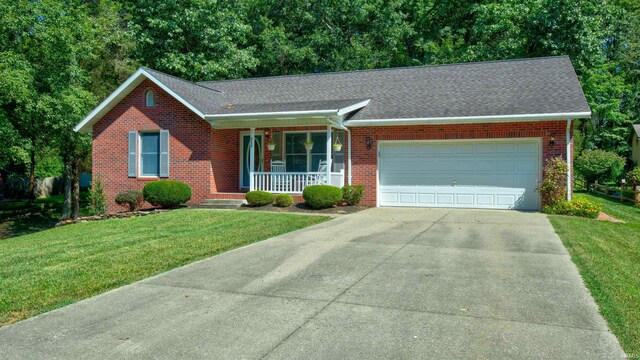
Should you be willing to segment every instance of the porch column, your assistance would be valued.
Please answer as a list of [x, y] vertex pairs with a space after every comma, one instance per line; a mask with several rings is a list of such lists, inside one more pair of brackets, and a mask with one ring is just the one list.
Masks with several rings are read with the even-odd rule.
[[331, 163], [332, 141], [332, 130], [330, 125], [328, 126], [327, 127], [327, 134], [326, 139], [327, 137], [326, 150], [326, 155], [327, 165], [326, 174], [327, 184], [331, 186], [331, 169], [332, 165]]
[[252, 191], [254, 190], [254, 182], [255, 160], [255, 128], [250, 128], [250, 135], [249, 160], [250, 166], [249, 164], [250, 185], [249, 190]]

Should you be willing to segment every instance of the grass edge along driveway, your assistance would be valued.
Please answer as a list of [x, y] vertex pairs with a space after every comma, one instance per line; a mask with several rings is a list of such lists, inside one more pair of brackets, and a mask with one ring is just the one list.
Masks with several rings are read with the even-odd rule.
[[627, 223], [614, 223], [582, 218], [559, 216], [549, 216], [549, 219], [568, 250], [584, 281], [599, 307], [611, 330], [615, 334], [628, 356], [640, 357], [640, 208], [608, 198], [586, 194], [575, 194], [575, 198], [584, 198], [604, 205], [604, 212]]
[[0, 240], [0, 326], [7, 325], [78, 301], [98, 294], [210, 256], [272, 237], [326, 221], [329, 217], [235, 211], [177, 210], [170, 212], [138, 218], [118, 219], [83, 223], [51, 229], [27, 235]]

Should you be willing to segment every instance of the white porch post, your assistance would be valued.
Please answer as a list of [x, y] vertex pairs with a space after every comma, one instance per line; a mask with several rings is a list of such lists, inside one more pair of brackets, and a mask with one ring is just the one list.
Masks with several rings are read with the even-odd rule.
[[249, 190], [252, 191], [256, 188], [253, 187], [255, 186], [254, 182], [255, 160], [255, 128], [250, 128], [250, 143], [249, 152], [250, 150], [249, 158], [250, 166], [249, 164], [250, 185]]
[[328, 186], [329, 185], [331, 185], [331, 169], [332, 165], [331, 163], [332, 141], [332, 130], [330, 124], [327, 128], [326, 158], [327, 162], [326, 177]]

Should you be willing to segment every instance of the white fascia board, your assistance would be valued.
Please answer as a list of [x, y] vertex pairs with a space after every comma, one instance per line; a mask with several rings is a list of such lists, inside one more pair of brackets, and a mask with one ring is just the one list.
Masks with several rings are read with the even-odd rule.
[[165, 85], [142, 68], [140, 68], [123, 83], [78, 124], [74, 127], [74, 131], [79, 132], [90, 132], [90, 125], [92, 125], [109, 111], [119, 101], [127, 95], [137, 86], [143, 81], [143, 77], [148, 79], [153, 82], [180, 102], [202, 118], [204, 118], [204, 114], [178, 95]]
[[367, 100], [348, 106], [338, 110], [337, 114], [338, 116], [342, 116], [366, 106], [370, 101], [370, 99], [367, 99]]
[[573, 113], [558, 113], [536, 114], [506, 115], [484, 116], [452, 117], [417, 118], [379, 119], [348, 120], [344, 122], [344, 126], [351, 127], [383, 126], [404, 125], [418, 125], [441, 124], [479, 123], [486, 122], [511, 122], [534, 121], [563, 120], [569, 118], [589, 118], [592, 112], [575, 112]]

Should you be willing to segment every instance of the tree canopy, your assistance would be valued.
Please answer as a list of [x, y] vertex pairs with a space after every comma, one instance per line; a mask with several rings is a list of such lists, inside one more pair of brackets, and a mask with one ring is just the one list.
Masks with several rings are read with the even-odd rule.
[[32, 152], [42, 148], [58, 150], [45, 153], [60, 156], [79, 151], [75, 156], [86, 156], [87, 139], [70, 132], [71, 127], [139, 66], [146, 66], [191, 80], [212, 80], [312, 72], [318, 72], [560, 55], [570, 55], [593, 112], [592, 118], [578, 125], [583, 148], [609, 150], [625, 157], [629, 155], [630, 123], [640, 122], [640, 3], [634, 0], [484, 0], [462, 1], [414, 0], [224, 0], [84, 0], [8, 0], [0, 3], [0, 132], [4, 143], [0, 148], [0, 167], [11, 165], [26, 172], [37, 159]]

